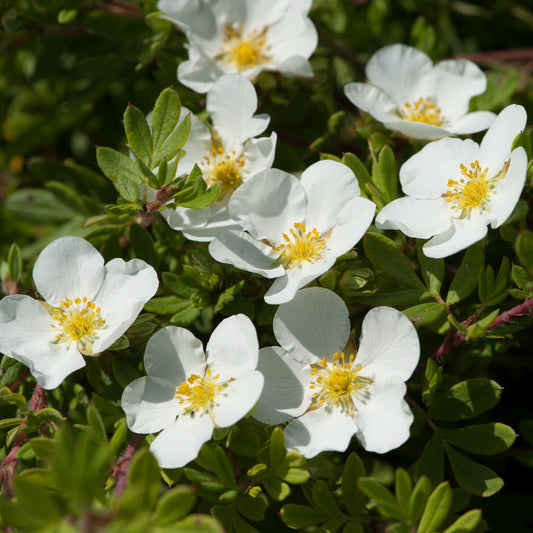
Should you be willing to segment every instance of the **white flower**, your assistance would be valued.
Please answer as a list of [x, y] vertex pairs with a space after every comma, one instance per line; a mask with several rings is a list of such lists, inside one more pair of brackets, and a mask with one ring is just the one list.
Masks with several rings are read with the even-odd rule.
[[366, 73], [369, 83], [352, 83], [345, 86], [345, 94], [352, 103], [384, 124], [387, 128], [398, 131], [410, 137], [421, 139], [436, 138], [453, 135], [474, 133], [489, 128], [495, 117], [494, 113], [483, 111], [468, 113], [469, 102], [472, 96], [485, 92], [487, 82], [484, 73], [473, 63], [467, 60], [444, 60], [433, 66], [431, 59], [421, 51], [405, 45], [395, 44], [380, 49], [369, 60], [366, 67]]
[[[229, 74], [221, 77], [213, 85], [207, 95], [206, 107], [211, 117], [213, 125], [213, 134], [202, 121], [191, 114], [191, 128], [189, 137], [183, 148], [187, 154], [179, 162], [178, 173], [189, 173], [196, 163], [201, 168], [204, 181], [210, 186], [220, 182], [221, 192], [218, 200], [207, 208], [198, 210], [179, 207], [175, 210], [167, 209], [162, 210], [162, 214], [173, 229], [182, 231], [188, 239], [196, 241], [209, 241], [226, 229], [237, 229], [241, 227], [230, 218], [228, 211], [228, 202], [234, 190], [250, 177], [260, 171], [271, 167], [274, 157], [277, 134], [272, 133], [270, 137], [254, 138], [267, 128], [270, 119], [267, 114], [254, 115], [257, 108], [257, 98], [255, 90], [250, 81], [237, 74]], [[189, 111], [183, 108], [182, 116]]]
[[410, 237], [425, 239], [432, 237], [423, 247], [424, 254], [429, 257], [440, 258], [451, 255], [482, 239], [486, 235], [489, 223], [493, 229], [501, 226], [510, 215], [519, 199], [526, 178], [527, 158], [525, 150], [520, 146], [511, 152], [513, 140], [525, 127], [527, 117], [523, 106], [510, 105], [501, 112], [485, 135], [480, 145], [471, 140], [447, 139], [431, 142], [402, 165], [399, 175], [403, 190], [407, 195], [386, 205], [376, 217], [376, 227], [384, 229], [398, 229]]
[[311, 0], [219, 0], [215, 2], [196, 2], [177, 12], [170, 7], [168, 2], [160, 1], [157, 8], [167, 13], [166, 17], [185, 31], [189, 42], [189, 59], [178, 66], [178, 78], [181, 83], [199, 93], [206, 93], [213, 82], [225, 73], [239, 73], [252, 80], [263, 70], [278, 71], [289, 76], [312, 76], [313, 72], [308, 61], [317, 44], [317, 32], [307, 15], [311, 5]]
[[264, 375], [265, 384], [253, 417], [267, 424], [278, 424], [291, 420], [284, 430], [286, 447], [295, 450], [310, 458], [325, 450], [345, 451], [354, 433], [367, 451], [385, 453], [403, 444], [408, 438], [413, 416], [404, 398], [406, 390], [405, 382], [410, 376], [418, 363], [420, 348], [416, 330], [407, 317], [393, 308], [377, 307], [369, 311], [363, 321], [358, 351], [347, 347], [351, 330], [348, 311], [340, 296], [324, 288], [309, 288], [300, 290], [292, 301], [279, 307], [273, 321], [274, 333], [281, 346], [260, 349], [258, 368]]
[[350, 250], [364, 234], [373, 217], [375, 206], [372, 202], [359, 196], [359, 188], [353, 172], [343, 164], [325, 159], [314, 164], [304, 171], [300, 179], [276, 169], [266, 170], [251, 178], [234, 193], [229, 204], [230, 215], [247, 231], [227, 231], [210, 243], [209, 251], [216, 260], [270, 278], [277, 278], [266, 294], [265, 301], [271, 304], [283, 303], [292, 299], [297, 290], [327, 271], [335, 262], [337, 257]]
[[155, 293], [159, 285], [156, 271], [142, 260], [134, 259], [127, 262], [117, 258], [104, 265], [104, 259], [90, 243], [79, 237], [61, 237], [50, 244], [40, 253], [33, 270], [33, 276], [36, 288], [45, 301], [38, 301], [26, 295], [7, 296], [0, 301], [0, 352], [25, 364], [43, 388], [50, 389], [57, 387], [66, 376], [85, 365], [83, 355], [97, 355], [113, 344], [133, 322], [145, 304]]
[[168, 326], [154, 334], [148, 342], [144, 357], [144, 365], [148, 376], [137, 379], [126, 387], [122, 396], [122, 407], [126, 413], [128, 428], [137, 433], [152, 433], [161, 431], [149, 447], [162, 468], [178, 468], [195, 459], [203, 443], [210, 439], [215, 426], [229, 427], [246, 415], [254, 406], [262, 390], [263, 377], [256, 369], [258, 357], [258, 343], [254, 325], [245, 315], [239, 314], [223, 320], [213, 332], [207, 346], [207, 358], [204, 352], [201, 341], [185, 328]]

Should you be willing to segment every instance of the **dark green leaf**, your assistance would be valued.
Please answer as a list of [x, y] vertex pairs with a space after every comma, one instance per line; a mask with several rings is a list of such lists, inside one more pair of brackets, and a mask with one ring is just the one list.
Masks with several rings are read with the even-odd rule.
[[366, 499], [365, 496], [359, 488], [358, 483], [358, 478], [366, 476], [366, 472], [363, 464], [359, 456], [354, 452], [352, 452], [347, 459], [344, 467], [341, 487], [345, 505], [350, 514], [355, 517], [359, 515], [363, 511]]
[[151, 166], [151, 159], [153, 147], [152, 142], [152, 137], [144, 115], [140, 110], [133, 105], [129, 104], [124, 114], [124, 126], [129, 145], [135, 155], [139, 158], [149, 167]]
[[155, 103], [151, 117], [153, 141], [153, 147], [157, 150], [172, 132], [178, 123], [181, 109], [181, 102], [178, 94], [173, 88], [166, 88], [160, 94]]
[[438, 320], [444, 319], [446, 312], [446, 306], [444, 303], [432, 302], [428, 302], [408, 308], [402, 311], [411, 321], [417, 327], [429, 324]]
[[293, 529], [303, 529], [323, 522], [328, 519], [328, 514], [318, 509], [302, 505], [292, 504], [286, 504], [281, 509], [281, 517], [284, 523], [289, 527]]
[[515, 245], [516, 252], [518, 257], [520, 261], [530, 272], [533, 271], [533, 232], [526, 230], [522, 230], [519, 234], [516, 240]]
[[403, 515], [398, 505], [398, 503], [390, 491], [386, 487], [370, 478], [359, 478], [358, 483], [361, 490], [370, 498], [377, 502], [380, 513], [384, 516], [402, 520]]
[[444, 479], [444, 460], [445, 458], [443, 445], [441, 437], [437, 434], [434, 434], [426, 444], [421, 456], [416, 463], [414, 474], [415, 479], [419, 479], [423, 476], [427, 478], [434, 486], [438, 484]]
[[7, 258], [8, 270], [11, 281], [15, 283], [18, 282], [22, 273], [23, 264], [20, 249], [16, 243], [13, 243], [10, 247]]
[[154, 168], [159, 166], [164, 159], [169, 160], [176, 156], [187, 141], [189, 136], [191, 123], [190, 114], [188, 114], [178, 125], [166, 140], [154, 147], [154, 151], [152, 159], [152, 165]]
[[375, 182], [375, 184], [384, 194], [388, 202], [390, 202], [398, 197], [398, 178], [394, 153], [389, 145], [384, 145], [380, 152], [378, 159], [378, 170]]
[[432, 294], [439, 295], [441, 286], [444, 278], [445, 268], [445, 263], [444, 259], [428, 258], [423, 252], [423, 244], [421, 240], [417, 240], [417, 255], [420, 265], [421, 273], [427, 288], [429, 289]]
[[371, 181], [371, 176], [369, 172], [364, 164], [357, 156], [352, 153], [345, 153], [342, 159], [342, 163], [349, 167], [354, 173], [357, 179], [361, 193], [361, 196], [366, 197], [365, 188], [365, 184]]
[[447, 442], [459, 448], [468, 452], [484, 455], [489, 455], [501, 453], [509, 448], [513, 443], [516, 437], [515, 431], [510, 427], [504, 424], [498, 423], [485, 423], [487, 424], [474, 425], [463, 428], [453, 429], [440, 429], [440, 432]]
[[145, 180], [143, 175], [135, 161], [120, 153], [110, 148], [104, 147], [99, 147], [96, 152], [98, 164], [103, 172], [115, 185], [120, 195], [125, 199], [131, 202], [135, 202], [139, 196], [138, 186], [143, 184]]
[[471, 294], [477, 286], [478, 282], [478, 276], [480, 269], [483, 265], [484, 258], [483, 245], [481, 241], [470, 246], [467, 250], [450, 286], [446, 299], [447, 305], [452, 305], [463, 300]]

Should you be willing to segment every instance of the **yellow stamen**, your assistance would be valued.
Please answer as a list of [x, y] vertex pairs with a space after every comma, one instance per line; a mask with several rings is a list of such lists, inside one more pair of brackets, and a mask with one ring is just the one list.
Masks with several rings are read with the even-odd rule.
[[414, 103], [405, 103], [403, 107], [399, 111], [400, 116], [405, 120], [413, 122], [419, 122], [440, 127], [444, 121], [444, 117], [440, 108], [435, 105], [429, 98], [423, 98], [419, 97]]
[[259, 32], [256, 30], [244, 36], [244, 26], [242, 24], [237, 28], [228, 25], [225, 31], [224, 45], [219, 57], [234, 67], [238, 73], [263, 64], [270, 63], [270, 48], [266, 43], [266, 29]]
[[200, 164], [204, 181], [210, 186], [219, 183], [221, 187], [219, 200], [227, 194], [231, 195], [237, 187], [242, 184], [242, 169], [245, 164], [245, 159], [241, 156], [237, 156], [236, 152], [232, 150], [231, 154], [226, 154], [221, 146], [211, 147], [210, 157], [206, 155]]
[[314, 262], [322, 257], [326, 242], [314, 227], [310, 232], [306, 232], [305, 224], [295, 223], [294, 228], [289, 230], [290, 236], [284, 233], [281, 235], [286, 242], [273, 247], [276, 251], [281, 252], [281, 261], [287, 268], [296, 267], [305, 262]]

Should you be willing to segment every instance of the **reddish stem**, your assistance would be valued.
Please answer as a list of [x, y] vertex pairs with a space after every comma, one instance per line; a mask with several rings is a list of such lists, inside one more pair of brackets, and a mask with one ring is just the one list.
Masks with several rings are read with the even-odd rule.
[[461, 58], [468, 59], [475, 62], [492, 61], [507, 61], [516, 60], [533, 59], [533, 48], [521, 48], [523, 49], [500, 50], [467, 54], [459, 54], [452, 57], [457, 58]]
[[117, 482], [115, 490], [117, 497], [121, 496], [125, 489], [126, 483], [126, 476], [131, 460], [142, 437], [142, 435], [136, 434], [134, 433], [129, 443], [121, 457], [117, 460], [113, 474], [113, 477], [117, 477]]

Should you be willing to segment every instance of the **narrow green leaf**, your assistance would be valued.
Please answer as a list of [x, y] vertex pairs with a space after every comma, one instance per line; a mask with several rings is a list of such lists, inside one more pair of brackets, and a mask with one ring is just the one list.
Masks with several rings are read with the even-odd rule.
[[9, 276], [12, 282], [18, 282], [22, 273], [23, 266], [22, 257], [20, 249], [16, 243], [13, 243], [10, 248], [8, 252], [7, 260]]
[[313, 484], [312, 495], [315, 507], [327, 513], [329, 518], [336, 515], [342, 515], [342, 513], [334, 499], [325, 482], [321, 480], [318, 480]]
[[521, 263], [526, 267], [528, 271], [533, 272], [533, 232], [526, 230], [522, 230], [519, 234], [515, 242], [515, 247], [517, 255]]
[[393, 241], [386, 236], [376, 233], [369, 232], [364, 236], [363, 243], [364, 249], [367, 256], [375, 269], [388, 278], [411, 287], [418, 289], [424, 289], [424, 285], [415, 273], [410, 261]]
[[172, 132], [178, 123], [181, 109], [181, 102], [178, 94], [173, 88], [166, 88], [160, 94], [155, 103], [151, 117], [153, 141], [154, 150], [157, 150], [160, 146], [168, 137]]
[[478, 276], [480, 269], [483, 265], [484, 257], [483, 245], [481, 241], [470, 246], [467, 250], [450, 286], [446, 299], [447, 305], [452, 305], [463, 300], [471, 294], [477, 286], [478, 282]]
[[366, 472], [362, 461], [356, 453], [352, 452], [346, 461], [343, 472], [341, 488], [345, 506], [350, 514], [355, 517], [362, 513], [366, 500], [364, 493], [359, 489], [358, 482], [358, 478], [366, 476]]
[[281, 518], [286, 525], [292, 529], [303, 529], [323, 522], [328, 519], [328, 514], [318, 509], [307, 506], [295, 504], [286, 504], [281, 509]]
[[359, 487], [367, 496], [377, 502], [379, 511], [384, 516], [402, 520], [403, 515], [394, 496], [392, 494], [386, 487], [370, 478], [360, 478], [358, 482]]
[[153, 517], [154, 521], [156, 525], [162, 527], [170, 525], [174, 522], [186, 516], [192, 509], [196, 501], [196, 497], [191, 487], [187, 486], [177, 486], [165, 493], [159, 498]]
[[430, 480], [424, 476], [417, 481], [410, 498], [409, 507], [409, 517], [412, 523], [417, 523], [423, 512], [431, 492], [432, 486]]
[[380, 152], [378, 159], [378, 168], [377, 179], [374, 184], [383, 192], [388, 202], [390, 202], [398, 197], [398, 179], [395, 156], [389, 145], [384, 145]]
[[95, 443], [99, 445], [103, 446], [107, 445], [107, 435], [103, 421], [97, 409], [92, 405], [90, 405], [87, 410], [87, 418], [92, 437]]
[[478, 415], [490, 409], [496, 405], [500, 398], [502, 389], [496, 382], [482, 378], [475, 378], [458, 383], [434, 400], [428, 411], [430, 417], [438, 420], [451, 421], [467, 419]]
[[402, 311], [412, 322], [415, 326], [419, 327], [425, 325], [430, 324], [440, 319], [444, 319], [446, 311], [446, 306], [444, 303], [432, 302], [428, 302], [411, 307]]
[[422, 275], [427, 288], [429, 289], [432, 294], [439, 295], [445, 272], [445, 259], [428, 258], [423, 252], [423, 242], [419, 239], [417, 242], [417, 255], [419, 262]]
[[475, 530], [481, 520], [482, 514], [479, 509], [474, 509], [469, 511], [460, 517], [450, 526], [443, 533], [469, 533]]
[[496, 473], [489, 468], [474, 461], [467, 457], [450, 446], [446, 446], [446, 451], [455, 477], [459, 484], [466, 490], [479, 496], [487, 497], [492, 495], [499, 491], [503, 486], [504, 482]]
[[452, 502], [452, 491], [448, 482], [443, 482], [437, 486], [430, 496], [427, 503], [417, 530], [420, 533], [429, 533], [437, 531], [448, 515]]
[[487, 424], [474, 425], [463, 428], [453, 429], [441, 429], [440, 432], [446, 441], [456, 447], [468, 452], [484, 455], [491, 455], [501, 453], [509, 448], [513, 443], [516, 437], [515, 431], [510, 427], [504, 424], [498, 423], [485, 423]]
[[140, 110], [133, 105], [129, 104], [124, 114], [124, 125], [128, 143], [134, 154], [142, 160], [147, 166], [151, 167], [151, 158], [153, 149], [152, 136], [144, 115]]
[[215, 466], [214, 473], [218, 476], [219, 480], [223, 482], [227, 488], [234, 488], [237, 486], [234, 472], [230, 462], [225, 452], [219, 445], [214, 448], [214, 456], [216, 461]]
[[443, 445], [441, 437], [437, 434], [434, 434], [426, 444], [421, 456], [416, 463], [414, 474], [415, 479], [421, 479], [423, 475], [434, 485], [436, 485], [442, 481], [444, 477], [444, 471], [445, 457]]
[[165, 141], [156, 146], [152, 158], [152, 165], [154, 168], [159, 166], [164, 159], [170, 160], [177, 155], [180, 149], [183, 148], [189, 137], [191, 123], [190, 114], [188, 114], [178, 125]]
[[155, 504], [158, 498], [160, 486], [160, 477], [158, 464], [154, 456], [146, 449], [141, 449], [134, 455], [127, 473], [127, 487], [130, 487], [131, 492], [135, 494], [135, 501], [139, 509], [151, 509]]
[[357, 293], [353, 294], [353, 298], [360, 302], [375, 306], [384, 305], [394, 306], [418, 304], [427, 300], [433, 300], [432, 295], [424, 289], [404, 289], [406, 290], [392, 291], [381, 291], [374, 294]]
[[269, 453], [269, 467], [271, 471], [274, 471], [281, 463], [286, 454], [284, 436], [283, 430], [279, 427], [275, 427], [272, 433], [270, 438]]
[[405, 517], [409, 516], [408, 515], [409, 509], [409, 501], [411, 496], [412, 490], [412, 483], [411, 478], [407, 472], [407, 471], [402, 468], [398, 468], [396, 471], [395, 480], [395, 493], [398, 504], [401, 510]]
[[354, 173], [357, 179], [360, 188], [361, 196], [366, 197], [365, 188], [365, 184], [371, 181], [371, 176], [369, 172], [364, 164], [357, 156], [352, 153], [345, 153], [342, 159], [342, 163], [349, 167]]

